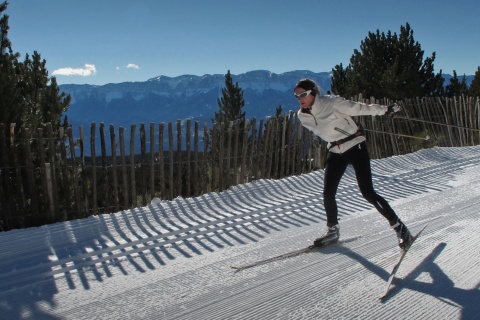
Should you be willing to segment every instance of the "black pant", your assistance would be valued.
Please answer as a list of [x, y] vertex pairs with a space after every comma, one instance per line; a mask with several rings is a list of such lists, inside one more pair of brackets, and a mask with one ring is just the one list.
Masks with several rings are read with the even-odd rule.
[[348, 150], [344, 153], [340, 154], [329, 152], [326, 163], [323, 195], [324, 197], [324, 204], [327, 216], [327, 222], [328, 226], [332, 226], [338, 223], [338, 214], [337, 203], [335, 198], [339, 183], [348, 165], [351, 164], [354, 168], [358, 185], [363, 196], [368, 202], [372, 203], [379, 212], [389, 221], [396, 221], [397, 216], [386, 200], [375, 192], [373, 187], [369, 153], [365, 141]]

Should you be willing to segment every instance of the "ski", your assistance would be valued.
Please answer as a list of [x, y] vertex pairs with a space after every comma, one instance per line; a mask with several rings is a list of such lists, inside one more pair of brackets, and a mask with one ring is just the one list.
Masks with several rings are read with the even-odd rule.
[[410, 249], [413, 244], [427, 226], [429, 224], [427, 224], [414, 236], [413, 236], [412, 240], [408, 248], [402, 251], [402, 252], [397, 262], [394, 266], [393, 269], [390, 274], [385, 290], [380, 297], [380, 300], [384, 300], [388, 295], [389, 294], [391, 285], [400, 266], [405, 256]]
[[241, 265], [232, 265], [231, 268], [238, 270], [242, 270], [258, 266], [285, 259], [301, 255], [307, 253], [317, 251], [328, 246], [337, 242], [337, 241], [320, 246], [315, 246], [311, 245], [307, 247], [299, 249], [285, 253], [272, 257], [260, 260], [255, 261], [247, 264]]

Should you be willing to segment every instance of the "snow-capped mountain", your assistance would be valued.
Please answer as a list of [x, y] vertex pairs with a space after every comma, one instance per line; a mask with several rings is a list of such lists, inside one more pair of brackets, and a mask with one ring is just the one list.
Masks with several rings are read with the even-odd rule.
[[[70, 123], [75, 127], [79, 125], [89, 126], [93, 122], [109, 125], [128, 127], [132, 124], [145, 123], [166, 123], [189, 119], [203, 123], [210, 124], [215, 112], [219, 110], [217, 99], [221, 96], [221, 91], [225, 86], [225, 74], [207, 75], [202, 76], [186, 75], [175, 77], [159, 76], [143, 82], [129, 82], [99, 86], [91, 85], [61, 85], [60, 90], [72, 96], [70, 107], [66, 114]], [[331, 89], [330, 73], [326, 72], [316, 73], [309, 71], [294, 71], [278, 74], [263, 70], [259, 70], [237, 75], [232, 75], [232, 79], [244, 90], [245, 110], [248, 120], [254, 117], [261, 118], [275, 114], [275, 109], [281, 105], [284, 112], [297, 109], [297, 103], [293, 96], [293, 87], [298, 80], [305, 77], [313, 78], [321, 87], [324, 93]]]
[[[166, 123], [189, 119], [197, 121], [202, 125], [205, 123], [210, 124], [214, 115], [219, 109], [217, 102], [225, 85], [225, 74], [207, 74], [202, 76], [186, 75], [175, 77], [159, 76], [143, 82], [129, 82], [101, 85], [60, 85], [60, 90], [72, 96], [72, 101], [67, 112], [69, 123], [73, 125], [75, 131], [80, 124], [88, 128], [92, 122], [129, 128], [133, 124]], [[247, 119], [257, 118], [261, 119], [275, 114], [276, 108], [281, 106], [284, 112], [297, 109], [298, 105], [293, 96], [293, 86], [302, 78], [308, 77], [315, 80], [325, 94], [331, 89], [331, 77], [329, 72], [316, 73], [305, 70], [300, 70], [277, 74], [263, 70], [258, 70], [232, 76], [232, 80], [244, 90], [245, 110]], [[448, 85], [452, 76], [445, 73], [444, 85]], [[467, 84], [471, 83], [474, 76], [467, 76]]]

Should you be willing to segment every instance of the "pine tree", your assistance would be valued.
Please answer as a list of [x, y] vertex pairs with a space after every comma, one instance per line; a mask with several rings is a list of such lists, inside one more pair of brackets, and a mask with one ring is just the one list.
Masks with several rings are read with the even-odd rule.
[[435, 75], [433, 71], [433, 63], [435, 59], [435, 53], [423, 60], [424, 53], [419, 43], [414, 40], [413, 31], [407, 22], [406, 27], [401, 26], [399, 35], [392, 34], [389, 30], [386, 34], [378, 30], [374, 33], [369, 32], [368, 36], [361, 42], [360, 50], [355, 50], [350, 60], [350, 64], [344, 69], [341, 64], [332, 69], [332, 89], [334, 93], [349, 98], [361, 93], [366, 97], [397, 99], [437, 95], [442, 92], [443, 78], [440, 73]]
[[450, 80], [450, 84], [445, 87], [445, 92], [446, 96], [451, 97], [467, 94], [468, 88], [467, 89], [466, 79], [466, 75], [464, 75], [461, 82], [458, 78], [455, 69], [453, 72], [453, 76]]
[[[0, 19], [0, 46], [1, 51], [0, 62], [0, 122], [5, 124], [16, 123], [17, 127], [23, 125], [32, 132], [41, 125], [50, 122], [56, 132], [61, 125], [61, 116], [68, 108], [71, 98], [70, 96], [60, 92], [55, 77], [49, 78], [46, 66], [46, 60], [42, 60], [40, 55], [36, 50], [31, 58], [27, 53], [23, 62], [19, 62], [20, 53], [13, 53], [12, 46], [8, 37], [8, 33], [9, 27], [8, 23], [9, 15], [3, 15]], [[0, 3], [0, 14], [7, 9], [8, 2]]]
[[[14, 54], [11, 47], [11, 43], [8, 37], [8, 33], [9, 27], [8, 23], [9, 17], [8, 15], [2, 15], [0, 19], [0, 123], [10, 123], [15, 121], [18, 117], [16, 108], [11, 106], [17, 106], [19, 99], [16, 88], [16, 80], [17, 78], [15, 65], [20, 54]], [[0, 6], [0, 16], [6, 9], [8, 4], [5, 0]]]
[[244, 107], [245, 103], [243, 97], [243, 90], [239, 87], [238, 82], [234, 85], [230, 72], [230, 69], [225, 76], [225, 88], [222, 89], [222, 97], [218, 99], [219, 112], [215, 114], [215, 118], [213, 121], [216, 123], [229, 123], [231, 120], [235, 123], [243, 123], [245, 119], [245, 112], [242, 112], [242, 108]]
[[46, 60], [42, 60], [40, 54], [35, 51], [31, 59], [27, 53], [24, 61], [21, 65], [22, 69], [20, 80], [18, 82], [19, 93], [23, 98], [22, 109], [23, 107], [23, 122], [30, 127], [36, 128], [49, 121], [55, 129], [61, 125], [61, 116], [63, 112], [67, 111], [71, 98], [64, 93], [60, 93], [56, 81], [56, 77], [49, 78], [46, 66]]
[[479, 66], [476, 71], [473, 79], [468, 91], [468, 95], [471, 96], [476, 97], [480, 97], [480, 66]]
[[[8, 33], [9, 27], [8, 23], [9, 17], [8, 15], [3, 15], [0, 19], [0, 47], [2, 56], [2, 60], [0, 60], [1, 61], [3, 61], [3, 56], [6, 52], [8, 48], [11, 52], [11, 44], [9, 39], [8, 38]], [[8, 5], [8, 2], [4, 1], [6, 2], [1, 3], [0, 6], [0, 14], [2, 14], [6, 9]]]
[[331, 88], [334, 93], [341, 96], [346, 96], [347, 92], [347, 75], [349, 72], [349, 68], [343, 69], [343, 66], [341, 62], [340, 65], [335, 66], [332, 73], [332, 79]]
[[282, 117], [284, 115], [282, 106], [280, 105], [276, 108], [275, 113], [275, 118], [277, 118], [277, 119]]

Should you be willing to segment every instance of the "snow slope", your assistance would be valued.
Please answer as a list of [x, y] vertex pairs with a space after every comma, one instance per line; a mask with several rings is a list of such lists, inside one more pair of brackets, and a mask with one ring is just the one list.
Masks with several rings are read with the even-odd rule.
[[404, 222], [415, 232], [428, 222], [428, 226], [407, 255], [395, 279], [390, 297], [382, 303], [378, 298], [399, 253], [395, 236], [385, 220], [360, 195], [350, 168], [342, 181], [337, 198], [341, 215], [341, 241], [336, 245], [318, 251], [240, 271], [232, 270], [230, 266], [269, 257], [306, 246], [323, 231], [325, 224], [322, 196], [323, 171], [277, 180], [262, 180], [234, 187], [225, 192], [208, 194], [200, 197], [170, 201], [155, 201], [146, 207], [41, 227], [0, 233], [0, 318], [5, 319], [480, 319], [480, 243], [479, 239], [480, 169], [480, 146], [456, 148], [433, 148], [408, 155], [372, 161], [375, 185], [378, 192], [387, 198]]

